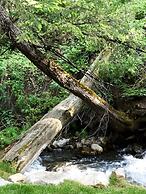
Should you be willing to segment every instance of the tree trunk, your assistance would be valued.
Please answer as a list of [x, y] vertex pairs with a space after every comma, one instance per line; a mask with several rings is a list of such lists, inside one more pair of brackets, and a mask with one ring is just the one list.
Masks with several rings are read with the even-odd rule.
[[41, 52], [41, 51], [35, 48], [30, 44], [25, 42], [22, 42], [18, 41], [19, 37], [21, 33], [19, 29], [15, 26], [5, 12], [2, 6], [0, 6], [0, 22], [1, 30], [6, 34], [13, 45], [20, 51], [35, 65], [43, 72], [54, 80], [59, 84], [68, 90], [75, 95], [79, 97], [95, 110], [97, 110], [100, 108], [104, 109], [104, 110], [108, 111], [111, 117], [118, 120], [119, 122], [124, 124], [126, 128], [132, 128], [133, 126], [133, 120], [129, 119], [125, 113], [118, 112], [103, 99], [99, 97], [96, 93], [84, 85], [67, 73], [53, 61], [52, 60], [48, 60]]
[[[83, 105], [83, 101], [79, 98], [72, 94], [56, 106], [50, 111], [45, 115], [24, 134], [19, 141], [15, 143], [11, 149], [6, 153], [3, 159], [3, 160], [12, 162], [12, 165], [19, 171], [24, 171], [29, 164], [30, 164], [39, 156], [43, 149], [45, 149], [48, 144], [50, 144], [54, 137], [60, 132], [62, 128], [64, 128], [73, 117], [79, 112]], [[99, 59], [101, 56], [100, 54], [91, 66], [86, 75], [82, 78], [81, 83], [83, 83], [87, 86], [91, 88], [94, 81], [91, 77], [87, 76], [90, 73], [95, 72], [96, 69], [97, 71]]]

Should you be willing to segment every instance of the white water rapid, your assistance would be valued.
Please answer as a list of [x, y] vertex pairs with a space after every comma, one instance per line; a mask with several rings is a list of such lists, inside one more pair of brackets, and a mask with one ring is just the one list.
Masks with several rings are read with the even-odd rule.
[[74, 162], [64, 162], [62, 166], [57, 168], [55, 171], [46, 171], [46, 167], [42, 166], [41, 162], [42, 162], [40, 158], [33, 163], [27, 170], [25, 173], [29, 182], [33, 183], [50, 184], [48, 183], [54, 184], [58, 184], [62, 182], [67, 179], [68, 180], [73, 180], [81, 183], [85, 185], [94, 185], [98, 184], [103, 183], [108, 186], [109, 178], [110, 174], [111, 176], [112, 171], [116, 170], [118, 168], [123, 168], [125, 172], [126, 178], [128, 181], [132, 182], [146, 186], [146, 155], [141, 159], [136, 158], [131, 155], [125, 155], [117, 159], [112, 161], [110, 160], [95, 160], [90, 159], [90, 161], [87, 159], [82, 159], [76, 163]]

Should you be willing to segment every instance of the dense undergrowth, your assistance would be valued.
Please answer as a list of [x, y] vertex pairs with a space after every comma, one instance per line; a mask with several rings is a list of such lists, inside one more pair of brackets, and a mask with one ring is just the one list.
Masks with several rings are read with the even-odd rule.
[[9, 176], [16, 173], [16, 170], [13, 168], [12, 168], [10, 164], [6, 162], [1, 162], [0, 160], [0, 177], [5, 178], [3, 179], [8, 179]]
[[22, 55], [18, 53], [13, 52], [9, 52], [9, 53], [3, 56], [0, 60], [0, 119], [1, 117], [0, 124], [0, 148], [2, 148], [18, 138], [20, 134], [30, 127], [42, 117], [46, 113], [66, 96], [67, 96], [67, 92], [59, 86], [49, 78], [42, 73]]

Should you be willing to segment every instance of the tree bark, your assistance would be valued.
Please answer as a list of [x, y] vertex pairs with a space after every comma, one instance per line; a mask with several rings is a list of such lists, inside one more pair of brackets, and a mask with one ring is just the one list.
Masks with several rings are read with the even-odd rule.
[[[19, 141], [15, 143], [12, 147], [5, 155], [3, 159], [3, 160], [12, 162], [12, 165], [19, 171], [24, 171], [27, 167], [30, 164], [39, 156], [43, 149], [45, 149], [47, 145], [51, 143], [51, 142], [54, 138], [61, 130], [61, 129], [65, 127], [72, 118], [79, 112], [83, 105], [83, 101], [79, 98], [73, 94], [69, 94], [71, 95], [56, 106], [43, 117], [35, 124], [21, 137]], [[97, 71], [100, 54], [91, 66], [86, 75], [82, 78], [81, 83], [85, 83], [84, 84], [89, 87], [92, 87], [94, 80], [88, 76], [86, 76], [90, 73], [95, 72], [96, 69]]]

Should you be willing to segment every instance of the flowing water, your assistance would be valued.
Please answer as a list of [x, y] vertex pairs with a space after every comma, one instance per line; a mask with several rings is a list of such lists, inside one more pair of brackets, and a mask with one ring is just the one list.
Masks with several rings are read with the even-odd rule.
[[[95, 157], [84, 157], [80, 158], [75, 155], [73, 151], [67, 150], [65, 151], [61, 149], [57, 149], [52, 152], [48, 153], [43, 153], [39, 159], [34, 162], [27, 171], [26, 174], [33, 173], [33, 177], [37, 178], [37, 173], [39, 172], [38, 178], [45, 175], [46, 182], [57, 184], [64, 181], [66, 179], [78, 181], [84, 184], [93, 185], [95, 184], [97, 177], [100, 177], [100, 181], [105, 180], [103, 181], [108, 182], [108, 179], [112, 172], [118, 168], [123, 168], [125, 172], [126, 178], [128, 181], [136, 183], [141, 185], [146, 186], [146, 154], [143, 154], [143, 157], [140, 159], [135, 157], [131, 155], [127, 155], [120, 151], [113, 152], [109, 152], [99, 156]], [[47, 178], [50, 177], [50, 180]], [[42, 171], [42, 176], [41, 174]]]

